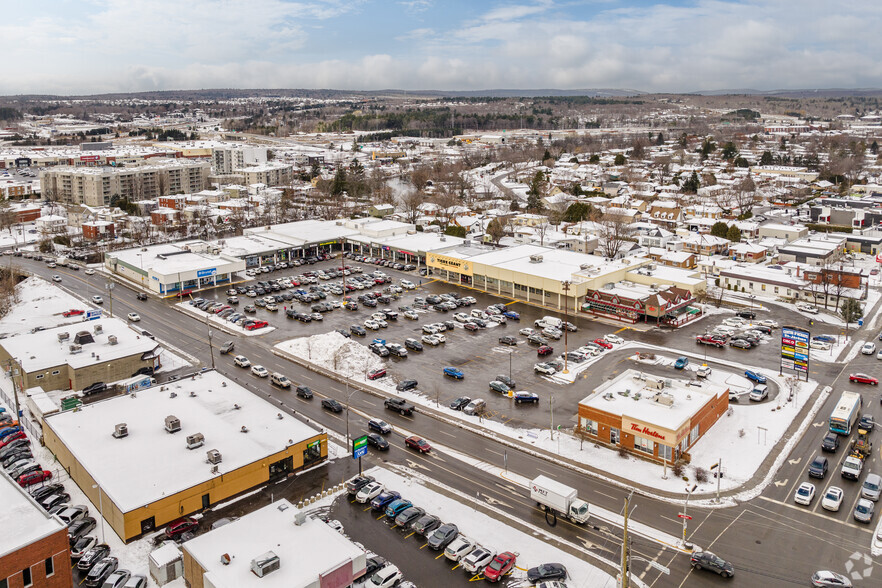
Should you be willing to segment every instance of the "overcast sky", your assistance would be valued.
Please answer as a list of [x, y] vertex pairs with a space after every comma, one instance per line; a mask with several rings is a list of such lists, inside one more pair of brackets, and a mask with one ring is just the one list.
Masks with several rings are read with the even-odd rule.
[[564, 89], [615, 88], [668, 92], [723, 89], [850, 88], [882, 87], [882, 0], [555, 0], [37, 0], [7, 6], [0, 24], [0, 52], [3, 56], [0, 94], [83, 94], [153, 90], [227, 88], [441, 89], [454, 90], [559, 88]]

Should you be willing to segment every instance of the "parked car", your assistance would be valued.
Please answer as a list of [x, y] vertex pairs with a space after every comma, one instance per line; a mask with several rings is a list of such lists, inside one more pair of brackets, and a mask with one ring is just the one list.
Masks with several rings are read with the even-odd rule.
[[374, 510], [384, 510], [390, 504], [401, 497], [399, 492], [386, 490], [380, 494], [371, 501], [371, 508]]
[[458, 528], [455, 524], [449, 523], [445, 523], [432, 532], [427, 541], [428, 547], [433, 550], [438, 551], [442, 550], [456, 538], [459, 533]]
[[493, 582], [498, 582], [505, 576], [510, 573], [516, 562], [516, 555], [511, 552], [504, 552], [497, 555], [484, 569], [483, 574], [486, 581]]
[[178, 538], [185, 532], [191, 532], [197, 529], [199, 525], [199, 521], [191, 517], [183, 517], [172, 522], [166, 527], [165, 534], [168, 539], [174, 540]]
[[82, 558], [85, 553], [94, 548], [97, 544], [97, 539], [92, 536], [81, 536], [70, 547], [71, 558], [74, 560], [78, 560]]
[[131, 576], [131, 571], [118, 569], [110, 574], [100, 588], [124, 588], [127, 586], [127, 582]]
[[464, 373], [460, 369], [453, 367], [448, 366], [443, 368], [443, 375], [459, 380], [462, 380], [464, 377]]
[[368, 583], [372, 588], [390, 588], [397, 585], [403, 577], [399, 569], [393, 564], [388, 564], [376, 572], [371, 577]]
[[476, 545], [475, 547], [468, 555], [461, 559], [462, 567], [467, 571], [473, 574], [478, 573], [494, 559], [497, 554], [493, 551], [480, 545]]
[[563, 564], [557, 563], [547, 563], [528, 569], [527, 576], [529, 582], [534, 584], [540, 581], [557, 580], [565, 580], [568, 576], [566, 568]]
[[854, 520], [864, 523], [870, 523], [873, 518], [875, 506], [874, 502], [864, 498], [860, 498], [857, 503], [854, 509], [853, 516]]
[[814, 484], [807, 482], [803, 482], [797, 489], [794, 495], [794, 501], [798, 504], [809, 506], [813, 500], [816, 490]]
[[118, 567], [118, 560], [114, 557], [105, 557], [94, 565], [88, 573], [84, 581], [85, 585], [89, 588], [100, 588], [104, 582]]
[[382, 483], [376, 482], [370, 482], [359, 489], [355, 496], [357, 502], [362, 503], [368, 503], [385, 489]]
[[529, 403], [535, 404], [539, 402], [539, 398], [538, 394], [532, 392], [524, 391], [519, 391], [514, 394], [514, 400], [516, 404]]
[[77, 569], [82, 572], [88, 572], [100, 561], [107, 557], [110, 553], [109, 545], [101, 543], [87, 550], [79, 557], [79, 561], [77, 565]]
[[375, 368], [377, 369], [370, 370], [367, 374], [367, 378], [370, 380], [375, 380], [386, 376], [387, 372], [385, 368]]
[[461, 410], [471, 402], [471, 398], [466, 396], [462, 396], [457, 398], [449, 404], [449, 407], [454, 410]]
[[691, 564], [694, 569], [699, 570], [704, 569], [715, 572], [726, 578], [731, 578], [734, 574], [734, 567], [728, 562], [708, 551], [700, 551], [692, 553], [691, 560]]
[[477, 544], [471, 539], [462, 534], [458, 534], [455, 539], [448, 544], [444, 551], [444, 554], [446, 558], [452, 561], [459, 561], [473, 551]]
[[519, 340], [515, 337], [506, 335], [499, 338], [498, 341], [501, 344], [511, 346], [517, 346]]
[[426, 536], [437, 528], [442, 524], [440, 518], [434, 515], [428, 514], [424, 514], [413, 523], [412, 528], [417, 535], [424, 537]]
[[843, 490], [841, 488], [834, 486], [830, 486], [827, 490], [822, 500], [821, 504], [822, 508], [835, 512], [839, 510], [843, 500], [844, 494]]
[[394, 522], [397, 527], [407, 530], [421, 517], [425, 514], [424, 509], [415, 506], [411, 506], [399, 513], [395, 518]]
[[674, 368], [680, 370], [684, 369], [689, 362], [688, 358], [684, 356], [679, 356], [674, 364]]
[[403, 380], [399, 382], [396, 386], [396, 390], [401, 391], [405, 391], [415, 389], [418, 385], [418, 380], [408, 379], [407, 380]]
[[509, 387], [502, 382], [496, 380], [492, 380], [494, 381], [489, 382], [489, 387], [491, 391], [497, 392], [501, 394], [508, 394], [512, 391]]

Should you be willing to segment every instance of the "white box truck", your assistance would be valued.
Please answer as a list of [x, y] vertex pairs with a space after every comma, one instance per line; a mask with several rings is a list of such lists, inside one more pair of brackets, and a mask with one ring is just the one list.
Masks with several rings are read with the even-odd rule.
[[567, 486], [545, 476], [541, 475], [531, 481], [530, 487], [532, 499], [536, 501], [539, 508], [546, 511], [550, 511], [575, 523], [585, 523], [589, 517], [589, 507], [588, 503], [578, 498], [576, 489]]

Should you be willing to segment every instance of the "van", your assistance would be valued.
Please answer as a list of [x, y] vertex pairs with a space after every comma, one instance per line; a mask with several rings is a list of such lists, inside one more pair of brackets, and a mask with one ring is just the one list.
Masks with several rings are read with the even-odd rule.
[[880, 489], [882, 489], [882, 476], [874, 473], [869, 473], [866, 477], [861, 490], [861, 496], [875, 502], [879, 500], [880, 494]]
[[543, 328], [552, 327], [559, 330], [563, 330], [563, 322], [561, 318], [550, 316], [545, 316], [540, 319], [534, 322], [534, 326], [538, 328]]
[[290, 388], [291, 382], [287, 377], [279, 373], [272, 373], [270, 377], [271, 384], [284, 388]]

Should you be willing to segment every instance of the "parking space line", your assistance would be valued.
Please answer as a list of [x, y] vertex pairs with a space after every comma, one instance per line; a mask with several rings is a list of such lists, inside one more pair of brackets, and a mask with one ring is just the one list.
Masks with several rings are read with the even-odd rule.
[[414, 535], [415, 533], [415, 531], [412, 531], [411, 533], [405, 536], [405, 538], [408, 538]]
[[418, 548], [421, 550], [427, 546], [427, 543], [424, 543], [423, 545]]
[[437, 560], [444, 556], [444, 554], [443, 552], [441, 553], [437, 556], [436, 555], [435, 560]]
[[461, 566], [461, 562], [457, 562], [457, 564], [452, 568], [450, 569], [455, 570]]
[[376, 518], [378, 519], [375, 520], [379, 520], [385, 517], [385, 514], [383, 514]]

